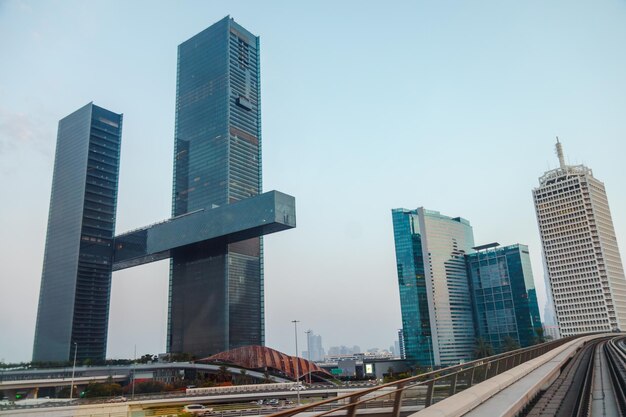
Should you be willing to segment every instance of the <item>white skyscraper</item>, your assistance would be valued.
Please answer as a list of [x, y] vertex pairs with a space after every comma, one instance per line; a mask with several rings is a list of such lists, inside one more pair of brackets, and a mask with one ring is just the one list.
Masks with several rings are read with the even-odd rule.
[[581, 333], [619, 329], [626, 329], [626, 282], [606, 194], [604, 184], [593, 177], [592, 170], [583, 165], [565, 165], [562, 148], [557, 138], [556, 148], [560, 166], [545, 173], [539, 180], [540, 185], [533, 193], [545, 264], [557, 322], [562, 337]]

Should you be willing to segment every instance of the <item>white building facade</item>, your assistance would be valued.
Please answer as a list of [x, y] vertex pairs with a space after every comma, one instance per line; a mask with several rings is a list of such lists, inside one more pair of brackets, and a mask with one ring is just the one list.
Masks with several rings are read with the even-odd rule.
[[473, 351], [475, 339], [471, 300], [464, 255], [473, 251], [474, 241], [472, 228], [467, 220], [459, 217], [453, 218], [442, 215], [436, 211], [427, 210], [422, 207], [417, 209], [422, 241], [422, 253], [425, 264], [426, 291], [430, 318], [434, 363], [439, 366], [446, 366], [473, 360]]
[[539, 180], [539, 187], [533, 190], [533, 194], [548, 281], [559, 331], [562, 337], [583, 333], [621, 329], [626, 330], [626, 282], [604, 184], [593, 176], [592, 170], [583, 165], [565, 165], [561, 144], [557, 140], [557, 152], [560, 164], [559, 168], [546, 172]]

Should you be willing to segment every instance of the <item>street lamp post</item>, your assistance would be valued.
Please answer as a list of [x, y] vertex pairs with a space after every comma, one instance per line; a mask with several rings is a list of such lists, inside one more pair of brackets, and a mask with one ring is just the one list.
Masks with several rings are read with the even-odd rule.
[[70, 394], [70, 400], [74, 399], [73, 398], [74, 383], [75, 373], [76, 362], [77, 352], [77, 342], [74, 342], [75, 348], [73, 363], [72, 375], [71, 379]]
[[137, 357], [136, 350], [136, 345], [135, 343], [134, 350], [134, 358], [132, 370], [132, 389], [131, 400], [134, 400], [135, 387], [135, 383], [136, 363], [136, 355]]
[[298, 320], [293, 320], [292, 323], [294, 323], [295, 339], [295, 345], [296, 353], [295, 357], [296, 367], [296, 383], [297, 401], [297, 405], [300, 406], [300, 392], [299, 371], [298, 351], [297, 332], [297, 326]]
[[309, 365], [309, 371], [308, 375], [309, 377], [309, 384], [313, 383], [312, 382], [311, 370], [310, 368], [311, 364], [311, 360], [310, 341], [310, 336], [312, 332], [313, 331], [309, 329], [309, 330], [305, 332], [307, 335], [307, 350]]

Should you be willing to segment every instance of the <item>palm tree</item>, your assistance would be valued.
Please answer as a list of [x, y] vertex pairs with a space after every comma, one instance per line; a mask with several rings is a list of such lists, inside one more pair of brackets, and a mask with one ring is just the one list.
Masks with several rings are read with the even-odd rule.
[[218, 381], [222, 382], [226, 382], [231, 380], [231, 374], [228, 369], [226, 365], [221, 365], [217, 374], [217, 377]]
[[240, 372], [241, 377], [240, 379], [242, 384], [246, 384], [248, 383], [248, 379], [247, 372], [245, 369], [241, 369]]
[[535, 339], [535, 344], [538, 344], [546, 342], [546, 339], [544, 335], [544, 330], [542, 326], [541, 326], [534, 328], [536, 336]]
[[508, 335], [502, 339], [502, 350], [503, 352], [507, 352], [515, 350], [520, 349], [520, 346], [518, 342], [510, 336]]
[[476, 343], [474, 349], [474, 355], [475, 359], [479, 359], [494, 355], [493, 347], [483, 339], [480, 337], [476, 339]]

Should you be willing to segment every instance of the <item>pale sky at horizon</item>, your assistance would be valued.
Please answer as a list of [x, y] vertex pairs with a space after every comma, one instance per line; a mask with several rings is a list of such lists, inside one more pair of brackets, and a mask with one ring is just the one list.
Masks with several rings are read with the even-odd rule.
[[[293, 355], [293, 319], [301, 320], [299, 347], [306, 349], [304, 329], [321, 335], [325, 349], [337, 345], [387, 348], [394, 343], [401, 322], [390, 209], [423, 207], [470, 220], [476, 243], [528, 244], [542, 312], [545, 298], [540, 244], [531, 193], [543, 172], [558, 165], [553, 145], [558, 134], [570, 164], [586, 163], [605, 184], [623, 261], [626, 257], [626, 169], [626, 0], [546, 1], [480, 0], [470, 4], [458, 1], [337, 2], [245, 1], [56, 1], [0, 0], [0, 231], [0, 360], [14, 362], [31, 360], [58, 120], [90, 102], [124, 115], [117, 220], [117, 233], [170, 217], [177, 45], [227, 15], [261, 38], [261, 67], [264, 191], [277, 190], [296, 196], [298, 228], [265, 237], [266, 345]], [[132, 357], [135, 344], [139, 354], [165, 352], [168, 261], [114, 273], [107, 357]]]

